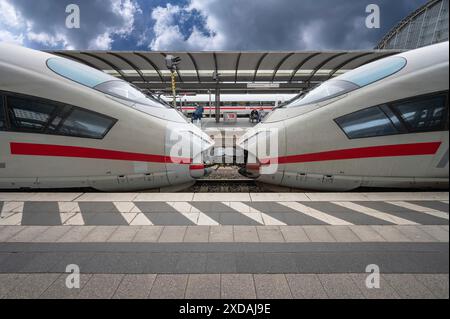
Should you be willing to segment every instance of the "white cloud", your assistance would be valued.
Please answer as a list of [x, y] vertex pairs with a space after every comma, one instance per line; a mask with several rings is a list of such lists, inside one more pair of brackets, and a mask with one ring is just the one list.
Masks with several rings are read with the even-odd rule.
[[[134, 40], [136, 46], [145, 46], [153, 50], [284, 50], [355, 49], [372, 48], [381, 37], [397, 22], [427, 0], [378, 0], [382, 13], [382, 28], [378, 30], [365, 28], [364, 21], [366, 16], [365, 7], [374, 0], [196, 0], [188, 0], [186, 5], [174, 5], [169, 3], [153, 8], [150, 16], [144, 16], [138, 4], [148, 0], [0, 0], [0, 40], [19, 43], [35, 48], [92, 49], [106, 50], [114, 46], [114, 41], [119, 39]], [[71, 3], [79, 4], [81, 12], [81, 29], [69, 29], [65, 28], [66, 6]], [[169, 0], [175, 4], [179, 0]]]
[[28, 41], [32, 41], [35, 42], [40, 43], [48, 47], [54, 48], [57, 47], [62, 47], [67, 49], [70, 46], [67, 39], [63, 34], [59, 33], [52, 35], [47, 33], [41, 32], [42, 33], [37, 33], [30, 31], [32, 32], [28, 32], [26, 36]]
[[109, 32], [105, 32], [104, 34], [99, 35], [89, 43], [88, 49], [91, 50], [107, 50], [111, 48], [112, 41], [111, 36]]
[[20, 13], [16, 11], [13, 5], [6, 0], [0, 0], [0, 41], [12, 43], [17, 44], [23, 44], [25, 36], [21, 31], [21, 28], [26, 25], [25, 20], [21, 17]]
[[181, 42], [183, 42], [183, 37], [178, 26], [175, 21], [175, 15], [180, 13], [181, 9], [179, 6], [175, 6], [168, 3], [166, 7], [157, 7], [152, 11], [151, 16], [155, 23], [153, 29], [154, 37], [150, 45], [151, 50], [174, 49]]
[[109, 28], [109, 32], [123, 36], [128, 35], [132, 33], [135, 20], [135, 15], [142, 12], [138, 4], [132, 0], [111, 0], [111, 7], [114, 14], [118, 16], [122, 19], [122, 23], [120, 25]]
[[[149, 47], [155, 50], [171, 50], [175, 49], [190, 50], [290, 50], [361, 49], [373, 48], [378, 40], [395, 24], [427, 0], [378, 0], [382, 13], [382, 29], [366, 29], [364, 21], [366, 16], [365, 7], [374, 0], [225, 0], [190, 0], [185, 7], [167, 5], [163, 7], [158, 7], [153, 10], [152, 17], [155, 22], [153, 29], [154, 37]], [[201, 28], [194, 28], [187, 32], [183, 27], [184, 34], [179, 30], [184, 26], [182, 19], [175, 19], [174, 16], [194, 14], [199, 13], [203, 18], [203, 24]]]
[[0, 38], [34, 47], [70, 49], [99, 49], [103, 50], [110, 49], [116, 37], [128, 37], [133, 31], [136, 15], [142, 12], [136, 0], [105, 0], [101, 1], [83, 0], [76, 1], [80, 8], [81, 20], [81, 29], [68, 29], [65, 25], [65, 19], [67, 15], [65, 8], [69, 4], [74, 2], [70, 0], [41, 0], [37, 1], [21, 0], [0, 0]]
[[159, 6], [153, 9], [151, 16], [155, 22], [153, 28], [154, 37], [149, 46], [152, 50], [177, 50], [181, 49], [188, 50], [218, 50], [222, 49], [222, 38], [214, 30], [209, 28], [208, 18], [206, 16], [206, 27], [211, 35], [206, 35], [199, 30], [196, 26], [193, 27], [191, 32], [187, 38], [183, 35], [178, 24], [179, 23], [178, 16], [182, 18], [192, 14], [195, 9], [192, 5], [182, 7], [175, 5], [167, 4], [166, 7]]
[[112, 45], [114, 34], [123, 38], [132, 33], [134, 29], [135, 15], [142, 12], [140, 8], [136, 3], [131, 0], [111, 0], [111, 11], [118, 17], [123, 21], [120, 24], [109, 27], [107, 27], [105, 32], [96, 36], [96, 37], [89, 42], [88, 49], [93, 50], [110, 50]]
[[216, 33], [212, 33], [215, 34], [211, 36], [205, 35], [199, 31], [197, 27], [194, 27], [192, 32], [187, 41], [188, 46], [195, 50], [223, 50], [224, 48], [223, 43], [226, 43], [222, 39], [221, 35]]
[[20, 15], [15, 9], [13, 5], [6, 0], [0, 0], [0, 26], [16, 28], [21, 26], [23, 23], [23, 19]]
[[24, 39], [23, 35], [22, 34], [16, 35], [4, 30], [0, 30], [0, 42], [4, 42], [16, 44], [21, 45], [23, 45]]

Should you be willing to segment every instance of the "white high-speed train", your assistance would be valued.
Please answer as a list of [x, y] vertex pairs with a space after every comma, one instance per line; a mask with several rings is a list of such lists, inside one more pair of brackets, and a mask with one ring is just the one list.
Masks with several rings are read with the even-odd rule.
[[[295, 97], [297, 94], [222, 94], [220, 98], [221, 102], [220, 110], [222, 115], [225, 112], [233, 112], [239, 115], [250, 115], [251, 111], [254, 110], [269, 112], [275, 108]], [[204, 116], [213, 115], [215, 114], [215, 95], [211, 95], [211, 106], [209, 100], [210, 96], [205, 94], [200, 94], [196, 95], [190, 95], [180, 96], [177, 100], [177, 108], [186, 114], [190, 114], [194, 112], [197, 104], [203, 106], [204, 110]], [[172, 98], [168, 96], [161, 97], [168, 103], [172, 103]]]
[[[175, 190], [194, 184], [194, 178], [204, 176], [203, 156], [213, 145], [213, 141], [198, 128], [189, 123], [181, 113], [163, 104], [151, 96], [145, 95], [128, 83], [71, 60], [16, 46], [0, 43], [0, 189], [92, 188], [104, 191], [120, 191], [148, 189], [154, 188]], [[185, 150], [180, 149], [181, 142]]]
[[[264, 119], [262, 123], [251, 130], [238, 141], [240, 147], [247, 151], [247, 164], [241, 171], [244, 175], [253, 177], [262, 182], [288, 187], [319, 190], [334, 190], [343, 191], [363, 187], [416, 188], [449, 188], [449, 41], [403, 53], [373, 62], [328, 81], [300, 98], [275, 110]], [[272, 148], [261, 147], [271, 143]]]

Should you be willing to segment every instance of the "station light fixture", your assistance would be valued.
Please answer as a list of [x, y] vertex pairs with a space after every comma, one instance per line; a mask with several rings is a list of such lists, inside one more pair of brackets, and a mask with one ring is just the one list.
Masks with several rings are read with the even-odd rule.
[[166, 66], [171, 72], [173, 72], [177, 70], [178, 65], [181, 61], [181, 59], [182, 58], [171, 55], [167, 55], [165, 58]]

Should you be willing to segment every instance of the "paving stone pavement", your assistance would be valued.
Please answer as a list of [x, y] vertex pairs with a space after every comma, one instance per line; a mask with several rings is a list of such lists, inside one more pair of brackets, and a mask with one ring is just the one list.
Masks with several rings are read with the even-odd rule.
[[364, 285], [368, 274], [362, 273], [334, 274], [177, 274], [144, 274], [140, 275], [118, 274], [82, 274], [80, 280], [80, 288], [70, 289], [66, 287], [67, 274], [15, 274], [0, 274], [0, 298], [15, 299], [28, 299], [32, 298], [51, 299], [59, 298], [104, 299], [119, 299], [126, 298], [143, 299], [147, 298], [158, 299], [162, 298], [179, 299], [221, 299], [305, 299], [370, 299], [374, 298], [395, 299], [449, 298], [448, 288], [449, 282], [449, 274], [391, 274], [381, 275], [379, 288], [368, 288]]
[[[0, 298], [178, 298], [270, 299], [335, 298], [449, 298], [448, 264], [449, 256], [448, 193], [272, 193], [208, 194], [186, 193], [175, 194], [133, 193], [110, 194], [98, 193], [0, 193]], [[79, 290], [66, 287], [67, 265], [78, 265], [81, 272]], [[368, 289], [366, 268], [371, 263], [380, 267], [380, 288]]]
[[0, 193], [0, 226], [59, 226], [64, 225], [71, 226], [143, 226], [147, 225], [170, 226], [186, 226], [243, 225], [247, 226], [316, 225], [348, 226], [357, 225], [449, 225], [448, 193], [411, 193], [392, 193], [388, 194], [366, 193], [330, 193], [327, 200], [319, 193], [306, 194], [302, 193], [287, 193], [283, 194], [217, 193], [213, 195], [198, 193], [164, 194], [106, 194], [87, 193], [72, 197], [62, 194], [32, 194], [28, 199], [20, 193]]

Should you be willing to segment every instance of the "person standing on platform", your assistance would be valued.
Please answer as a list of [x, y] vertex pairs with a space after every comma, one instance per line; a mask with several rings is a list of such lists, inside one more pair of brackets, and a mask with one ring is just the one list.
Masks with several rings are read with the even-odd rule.
[[193, 114], [192, 117], [192, 122], [199, 121], [202, 119], [204, 110], [203, 106], [202, 106], [197, 103], [196, 104], [196, 109]]

